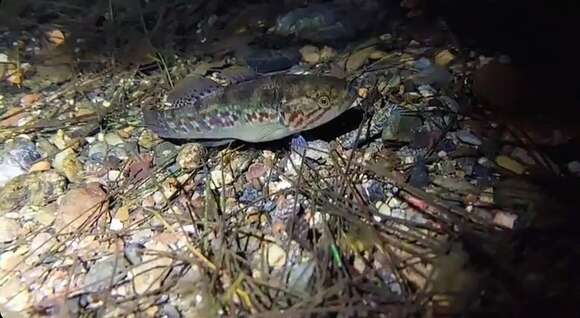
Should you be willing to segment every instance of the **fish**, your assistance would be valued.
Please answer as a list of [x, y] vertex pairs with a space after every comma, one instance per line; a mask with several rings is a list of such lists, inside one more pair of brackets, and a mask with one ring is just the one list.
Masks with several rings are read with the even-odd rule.
[[162, 138], [171, 139], [182, 139], [206, 141], [231, 141], [236, 140], [251, 143], [259, 143], [277, 140], [318, 127], [334, 119], [353, 106], [357, 96], [349, 87], [346, 79], [325, 75], [270, 74], [272, 75], [246, 75], [231, 79], [231, 84], [225, 86], [207, 78], [194, 76], [185, 78], [168, 94], [167, 101], [162, 107], [143, 108], [144, 125]]

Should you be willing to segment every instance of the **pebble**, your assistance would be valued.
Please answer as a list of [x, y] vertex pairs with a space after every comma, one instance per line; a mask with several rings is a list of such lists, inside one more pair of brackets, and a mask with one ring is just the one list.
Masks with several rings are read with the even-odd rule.
[[11, 158], [3, 158], [0, 162], [0, 188], [6, 184], [10, 181], [19, 176], [27, 172], [15, 161]]
[[370, 55], [375, 51], [375, 47], [366, 47], [368, 48], [361, 49], [351, 54], [348, 58], [346, 62], [346, 69], [347, 73], [350, 73], [357, 70], [363, 66], [367, 61], [368, 60]]
[[435, 59], [435, 63], [438, 65], [442, 66], [446, 66], [455, 59], [455, 55], [448, 50], [444, 50], [436, 54]]
[[186, 171], [193, 171], [203, 166], [207, 152], [204, 146], [200, 144], [196, 143], [191, 143], [183, 146], [179, 152], [176, 160], [178, 166], [182, 169]]
[[83, 187], [72, 189], [59, 199], [55, 227], [59, 230], [63, 229], [63, 233], [68, 233], [78, 231], [85, 221], [92, 222], [101, 214], [106, 214], [108, 207], [106, 200], [106, 193], [96, 184], [88, 184]]
[[57, 171], [62, 173], [66, 176], [69, 181], [73, 182], [77, 182], [81, 180], [80, 174], [82, 167], [78, 159], [76, 152], [70, 148], [67, 148], [56, 155], [53, 162], [53, 166]]
[[529, 166], [531, 166], [535, 165], [536, 161], [530, 155], [528, 151], [520, 147], [515, 147], [511, 153], [511, 157], [512, 157], [525, 164]]
[[34, 172], [16, 177], [0, 189], [0, 215], [20, 208], [26, 205], [35, 206], [42, 206], [47, 205], [48, 201], [58, 196], [63, 193], [66, 185], [65, 178], [53, 170], [42, 172]]
[[126, 263], [123, 257], [110, 256], [103, 259], [99, 259], [96, 263], [92, 265], [85, 277], [84, 282], [88, 290], [94, 292], [105, 289], [112, 284], [118, 283], [124, 277], [126, 270]]
[[320, 51], [320, 61], [323, 62], [327, 62], [333, 59], [337, 54], [336, 50], [333, 48], [328, 46], [324, 46]]
[[8, 272], [17, 269], [17, 268], [25, 258], [24, 256], [17, 253], [13, 251], [9, 251], [1, 254], [0, 255], [0, 274], [4, 275], [5, 274], [1, 271]]
[[34, 164], [30, 167], [29, 172], [47, 171], [48, 170], [51, 168], [51, 165], [49, 161], [47, 160], [43, 160]]
[[273, 243], [271, 243], [267, 245], [267, 249], [266, 251], [267, 255], [267, 259], [268, 265], [276, 269], [276, 268], [280, 268], [286, 264], [287, 256], [287, 255], [283, 248]]
[[289, 269], [288, 284], [289, 288], [296, 292], [301, 293], [306, 292], [310, 284], [315, 268], [315, 263], [311, 262], [296, 264], [292, 265]]
[[430, 66], [424, 68], [418, 73], [413, 75], [411, 78], [416, 85], [434, 85], [440, 88], [446, 87], [452, 82], [453, 78], [452, 74], [450, 73], [444, 68], [438, 65], [431, 64]]
[[140, 295], [159, 288], [164, 280], [163, 279], [169, 269], [169, 267], [173, 262], [172, 258], [154, 255], [144, 255], [142, 263], [130, 269], [129, 273], [133, 280], [133, 284], [135, 292]]
[[384, 199], [385, 195], [383, 187], [381, 183], [373, 179], [366, 181], [362, 183], [362, 188], [366, 197], [369, 201], [370, 203], [374, 203], [383, 199]]
[[412, 169], [410, 173], [409, 183], [414, 186], [418, 188], [423, 188], [430, 184], [431, 180], [429, 176], [428, 168], [423, 160], [418, 160], [414, 167]]
[[384, 127], [382, 133], [382, 137], [383, 141], [407, 142], [411, 142], [413, 140], [415, 132], [422, 126], [422, 120], [418, 117], [412, 116], [408, 116], [400, 115], [398, 111], [393, 111], [392, 116], [385, 121]]
[[57, 132], [50, 140], [59, 150], [64, 150], [72, 140], [61, 128]]
[[437, 92], [434, 88], [429, 85], [419, 85], [417, 89], [422, 97], [430, 97], [435, 96]]
[[[0, 305], [3, 309], [3, 313], [7, 315], [6, 311], [15, 313], [21, 312], [28, 308], [31, 296], [28, 290], [28, 286], [22, 282], [20, 280], [17, 276], [12, 276], [12, 278], [6, 281], [0, 283]], [[13, 315], [13, 317], [22, 317], [22, 315]]]
[[92, 144], [91, 144], [88, 151], [88, 155], [89, 159], [99, 163], [103, 163], [106, 157], [106, 155], [108, 147], [106, 143], [102, 142], [96, 142]]
[[52, 246], [49, 241], [54, 237], [50, 233], [44, 232], [40, 232], [42, 233], [37, 234], [32, 240], [30, 244], [30, 249], [34, 255], [41, 255], [49, 251], [52, 247]]
[[177, 153], [177, 149], [175, 145], [171, 143], [163, 141], [157, 144], [152, 148], [154, 148], [154, 152], [155, 162], [162, 164], [164, 164], [173, 159], [173, 158]]
[[520, 163], [513, 159], [509, 157], [504, 155], [499, 155], [501, 156], [496, 157], [495, 161], [497, 165], [503, 168], [515, 173], [519, 175], [523, 174], [526, 170], [526, 167]]
[[329, 143], [325, 141], [321, 140], [314, 140], [316, 141], [309, 142], [305, 153], [305, 157], [317, 161], [322, 162], [326, 162], [329, 156], [330, 150]]
[[242, 195], [240, 196], [239, 201], [241, 203], [248, 204], [252, 203], [256, 201], [260, 195], [259, 191], [254, 188], [250, 186], [246, 186], [243, 191]]
[[482, 144], [482, 142], [479, 138], [469, 131], [467, 130], [460, 130], [456, 132], [456, 134], [457, 138], [462, 142], [468, 144], [478, 146]]
[[234, 179], [230, 171], [222, 171], [221, 169], [217, 168], [214, 170], [212, 170], [210, 174], [212, 182], [210, 184], [211, 189], [216, 189], [222, 187], [223, 185], [227, 185], [231, 184], [234, 180]]
[[266, 176], [267, 173], [269, 169], [267, 168], [265, 164], [258, 162], [252, 164], [248, 167], [248, 171], [246, 173], [246, 179], [249, 181], [257, 179], [259, 179], [262, 177]]
[[30, 106], [39, 100], [42, 96], [43, 95], [37, 94], [25, 94], [20, 100], [20, 105], [23, 107], [28, 107]]
[[316, 64], [320, 62], [321, 58], [321, 54], [319, 48], [316, 47], [311, 45], [306, 45], [300, 49], [300, 52], [302, 56], [302, 59], [309, 64]]
[[149, 150], [153, 149], [153, 147], [161, 142], [161, 139], [155, 134], [149, 130], [145, 129], [140, 135], [138, 140], [138, 144], [142, 147]]
[[495, 215], [493, 219], [493, 223], [497, 225], [511, 229], [513, 229], [518, 218], [518, 216], [514, 214], [505, 212], [503, 211], [498, 211]]
[[21, 227], [17, 221], [4, 217], [0, 217], [0, 242], [10, 242], [16, 240], [16, 239], [21, 228]]
[[123, 139], [116, 133], [114, 132], [110, 132], [106, 134], [105, 133], [104, 140], [108, 145], [113, 146], [120, 145], [124, 143]]
[[569, 172], [577, 176], [580, 176], [580, 161], [572, 161], [567, 164], [567, 168]]

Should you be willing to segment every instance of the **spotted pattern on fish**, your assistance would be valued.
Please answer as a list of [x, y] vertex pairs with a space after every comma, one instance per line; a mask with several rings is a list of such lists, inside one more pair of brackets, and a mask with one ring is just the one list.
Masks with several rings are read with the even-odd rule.
[[356, 97], [347, 90], [346, 80], [325, 76], [277, 74], [277, 75], [264, 76], [223, 87], [217, 87], [206, 79], [188, 81], [170, 94], [171, 107], [160, 109], [144, 109], [144, 118], [146, 126], [163, 138], [202, 139], [237, 139], [250, 142], [260, 142], [278, 139], [302, 131], [314, 128], [335, 118], [351, 106]]

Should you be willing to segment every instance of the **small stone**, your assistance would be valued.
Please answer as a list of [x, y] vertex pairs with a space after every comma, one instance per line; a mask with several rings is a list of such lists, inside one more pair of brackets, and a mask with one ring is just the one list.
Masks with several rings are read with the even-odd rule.
[[423, 188], [430, 184], [431, 180], [429, 176], [428, 169], [423, 160], [418, 160], [414, 167], [412, 168], [410, 176], [409, 183], [413, 186], [419, 188]]
[[246, 204], [250, 204], [254, 202], [258, 199], [259, 195], [259, 191], [252, 187], [248, 186], [246, 187], [245, 187], [243, 192], [239, 199], [239, 202], [242, 203]]
[[103, 259], [99, 259], [90, 269], [86, 275], [84, 283], [85, 283], [87, 289], [91, 291], [97, 291], [106, 289], [109, 285], [118, 283], [123, 277], [126, 271], [126, 262], [123, 257], [114, 256], [110, 256]]
[[400, 115], [400, 111], [393, 111], [386, 121], [385, 121], [382, 133], [382, 137], [383, 141], [407, 142], [411, 142], [414, 137], [414, 133], [417, 132], [422, 125], [422, 121], [421, 118], [413, 116], [408, 116]]
[[367, 61], [370, 55], [375, 51], [375, 47], [366, 47], [368, 48], [361, 49], [348, 56], [346, 63], [346, 69], [347, 73], [351, 73], [351, 72], [355, 71], [364, 65]]
[[362, 188], [366, 197], [369, 201], [370, 203], [374, 203], [383, 199], [384, 199], [385, 195], [383, 187], [381, 183], [375, 180], [371, 179], [366, 181], [362, 184]]
[[572, 161], [567, 164], [567, 168], [569, 172], [577, 176], [580, 176], [580, 162], [578, 161]]
[[53, 162], [53, 166], [57, 171], [62, 173], [66, 176], [69, 181], [74, 182], [80, 181], [80, 173], [82, 169], [76, 153], [71, 148], [67, 148], [56, 155]]
[[1, 187], [8, 183], [15, 178], [22, 175], [26, 172], [16, 161], [11, 158], [7, 158], [0, 161], [0, 187]]
[[28, 107], [30, 106], [39, 100], [42, 96], [39, 94], [25, 94], [20, 100], [20, 105], [23, 107]]
[[325, 46], [321, 49], [320, 54], [320, 61], [323, 62], [327, 62], [333, 59], [337, 54], [336, 50], [334, 48], [327, 46]]
[[306, 45], [300, 49], [300, 52], [302, 56], [302, 59], [309, 64], [315, 64], [319, 63], [321, 59], [321, 55], [320, 51], [317, 47], [310, 45]]
[[48, 242], [54, 237], [49, 233], [45, 232], [41, 232], [34, 237], [30, 244], [30, 248], [33, 254], [36, 255], [41, 255], [47, 252], [51, 249], [52, 245]]
[[315, 265], [312, 261], [307, 263], [295, 264], [290, 267], [288, 276], [288, 284], [289, 288], [296, 292], [301, 293], [306, 292], [311, 282], [311, 279], [315, 269]]
[[275, 244], [271, 243], [272, 244], [268, 244], [266, 252], [267, 253], [267, 257], [268, 265], [274, 268], [280, 268], [285, 265], [287, 257], [287, 255], [285, 251], [279, 246]]
[[155, 134], [149, 130], [144, 130], [139, 137], [138, 144], [142, 147], [149, 150], [153, 149], [153, 147], [161, 142], [160, 138]]
[[106, 200], [106, 193], [96, 184], [89, 184], [84, 187], [73, 189], [64, 195], [59, 201], [57, 212], [57, 216], [55, 225], [58, 230], [62, 229], [64, 233], [74, 232], [80, 229], [85, 222], [90, 223], [97, 220], [97, 218], [104, 215], [108, 207]]
[[104, 140], [108, 145], [113, 146], [120, 145], [124, 143], [123, 139], [116, 133], [112, 132], [105, 134], [104, 139]]
[[50, 162], [46, 160], [42, 160], [34, 164], [30, 167], [29, 172], [44, 171], [50, 170], [51, 166]]
[[429, 85], [419, 85], [417, 89], [422, 97], [426, 97], [424, 98], [435, 96], [437, 92], [434, 88]]
[[122, 222], [118, 219], [116, 218], [112, 218], [110, 223], [109, 228], [112, 231], [120, 231], [122, 230], [124, 226]]
[[234, 180], [233, 176], [232, 176], [231, 172], [227, 171], [223, 171], [219, 169], [214, 169], [216, 170], [212, 170], [210, 174], [212, 182], [211, 182], [210, 186], [212, 189], [216, 189], [222, 187], [223, 185], [227, 185], [231, 184]]
[[40, 208], [37, 212], [35, 216], [36, 221], [41, 224], [45, 226], [50, 226], [54, 221], [56, 217], [56, 204], [52, 204], [47, 206]]
[[246, 174], [246, 179], [249, 181], [256, 179], [258, 179], [265, 176], [268, 171], [268, 168], [262, 163], [257, 162], [250, 165]]
[[330, 151], [329, 143], [325, 141], [321, 140], [317, 140], [310, 142], [308, 142], [306, 150], [305, 157], [313, 160], [318, 161], [324, 162], [328, 159]]
[[18, 236], [19, 231], [21, 227], [17, 221], [4, 217], [0, 217], [0, 242], [10, 242], [15, 240]]
[[456, 132], [456, 134], [457, 138], [464, 143], [477, 146], [481, 145], [482, 143], [481, 139], [480, 139], [468, 130], [460, 130]]
[[391, 211], [391, 207], [387, 204], [384, 202], [380, 201], [375, 204], [378, 210], [379, 214], [381, 214], [385, 216], [391, 216], [392, 212]]
[[126, 222], [129, 218], [129, 210], [127, 206], [123, 206], [119, 208], [115, 214], [115, 218], [116, 218], [122, 222]]
[[505, 169], [515, 173], [519, 175], [523, 174], [526, 170], [526, 167], [521, 164], [515, 160], [509, 157], [504, 155], [499, 155], [501, 156], [496, 157], [495, 161], [497, 165]]
[[8, 251], [1, 254], [0, 255], [0, 274], [3, 275], [2, 271], [7, 272], [14, 271], [12, 270], [18, 269], [17, 268], [25, 258], [24, 256], [12, 251]]
[[379, 50], [374, 50], [369, 56], [370, 59], [373, 60], [378, 60], [382, 58], [383, 58], [388, 55], [386, 52]]
[[512, 157], [525, 164], [529, 166], [534, 166], [536, 161], [530, 156], [530, 155], [528, 151], [520, 147], [517, 147], [512, 151], [511, 156]]
[[179, 167], [186, 171], [193, 171], [203, 166], [207, 152], [204, 146], [200, 144], [196, 143], [191, 143], [183, 146], [178, 155], [176, 160]]
[[120, 181], [121, 172], [118, 170], [111, 170], [107, 172], [107, 177], [108, 181], [112, 182], [116, 182]]
[[448, 50], [444, 50], [436, 54], [435, 59], [435, 63], [438, 65], [442, 66], [446, 66], [455, 59], [455, 55]]
[[96, 142], [92, 144], [91, 144], [88, 151], [88, 155], [89, 159], [99, 163], [103, 163], [106, 157], [108, 147], [106, 143], [102, 142]]
[[513, 229], [518, 216], [514, 214], [505, 212], [503, 211], [498, 211], [495, 215], [493, 221], [494, 224], [511, 229]]
[[61, 129], [59, 129], [55, 135], [51, 138], [51, 142], [60, 150], [64, 150], [68, 146], [72, 139]]
[[[28, 291], [28, 286], [20, 281], [18, 277], [14, 275], [11, 279], [0, 283], [0, 308], [3, 308], [3, 314], [4, 311], [11, 312], [21, 312], [29, 307], [30, 295]], [[16, 315], [12, 317], [16, 317], [20, 315]]]

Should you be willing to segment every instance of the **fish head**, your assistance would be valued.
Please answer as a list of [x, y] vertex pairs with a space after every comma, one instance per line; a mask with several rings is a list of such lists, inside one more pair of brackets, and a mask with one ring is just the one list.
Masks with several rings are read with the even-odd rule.
[[343, 79], [329, 76], [297, 75], [287, 82], [282, 88], [284, 92], [284, 98], [281, 105], [281, 115], [284, 124], [292, 130], [297, 132], [314, 128], [319, 126], [335, 118], [350, 108], [356, 98], [356, 94], [349, 90], [347, 81]]

